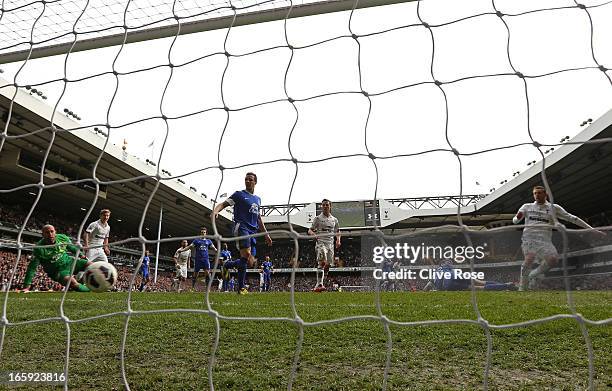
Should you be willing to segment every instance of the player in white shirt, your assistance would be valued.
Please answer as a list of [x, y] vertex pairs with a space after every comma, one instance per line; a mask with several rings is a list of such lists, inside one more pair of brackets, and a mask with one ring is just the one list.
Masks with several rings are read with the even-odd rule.
[[[552, 229], [554, 225], [553, 210], [558, 220], [563, 220], [587, 229], [593, 228], [580, 218], [569, 213], [560, 206], [547, 201], [547, 194], [545, 188], [541, 186], [534, 186], [533, 191], [534, 202], [522, 205], [513, 220], [514, 225], [525, 219], [525, 225], [522, 236], [522, 248], [524, 260], [521, 270], [519, 290], [531, 289], [535, 288], [538, 278], [542, 278], [545, 272], [557, 263], [559, 255], [552, 241]], [[532, 266], [536, 257], [540, 265], [532, 271]]]
[[111, 254], [108, 246], [108, 242], [110, 231], [110, 226], [108, 223], [111, 213], [110, 209], [102, 209], [100, 212], [100, 218], [89, 225], [83, 234], [83, 244], [85, 248], [90, 247], [95, 247], [87, 249], [86, 257], [87, 257], [89, 261], [95, 262], [100, 261], [108, 262], [107, 256]]
[[178, 292], [182, 292], [181, 283], [187, 280], [187, 271], [189, 267], [189, 263], [191, 255], [191, 250], [184, 251], [188, 246], [188, 240], [181, 240], [181, 246], [175, 253], [173, 257], [175, 264], [176, 273], [175, 277], [173, 281], [173, 290], [175, 286]]
[[[325, 290], [324, 282], [325, 272], [329, 270], [329, 266], [334, 262], [334, 240], [336, 249], [340, 247], [341, 243], [341, 237], [339, 227], [338, 219], [331, 215], [331, 202], [327, 199], [322, 199], [322, 213], [314, 218], [311, 227], [308, 231], [308, 235], [313, 235], [328, 234], [316, 238], [315, 251], [317, 262], [317, 281], [314, 291], [320, 291]], [[321, 275], [320, 281], [319, 274]]]

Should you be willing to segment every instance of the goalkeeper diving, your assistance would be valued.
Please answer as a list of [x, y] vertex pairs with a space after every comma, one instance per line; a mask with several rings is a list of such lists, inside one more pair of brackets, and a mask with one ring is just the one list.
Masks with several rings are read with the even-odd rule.
[[[27, 293], [29, 291], [38, 266], [41, 265], [48, 276], [53, 280], [63, 285], [68, 285], [71, 290], [82, 292], [90, 292], [89, 288], [83, 284], [79, 283], [72, 273], [72, 266], [75, 261], [74, 274], [84, 271], [92, 262], [88, 260], [83, 252], [79, 252], [79, 248], [73, 244], [70, 238], [66, 235], [57, 233], [53, 225], [48, 224], [42, 227], [42, 234], [43, 238], [36, 243], [37, 246], [46, 246], [55, 245], [50, 247], [38, 247], [33, 250], [33, 256], [27, 268], [21, 292]], [[77, 258], [75, 255], [82, 254]]]

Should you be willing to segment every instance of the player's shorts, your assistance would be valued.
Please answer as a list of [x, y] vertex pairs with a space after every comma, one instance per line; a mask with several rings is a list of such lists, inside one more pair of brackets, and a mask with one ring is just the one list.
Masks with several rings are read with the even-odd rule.
[[526, 256], [529, 254], [533, 254], [535, 257], [540, 259], [553, 257], [557, 258], [558, 254], [557, 250], [550, 240], [545, 242], [541, 241], [523, 241], [521, 245], [524, 256]]
[[200, 271], [201, 270], [205, 270], [207, 271], [211, 269], [209, 260], [200, 260], [196, 259], [194, 269], [194, 273], [196, 273]]
[[271, 272], [268, 272], [263, 274], [263, 278], [264, 282], [268, 281], [268, 283], [271, 279]]
[[328, 244], [317, 242], [315, 246], [315, 251], [317, 262], [325, 260], [329, 266], [334, 262], [334, 251], [333, 244]]
[[[253, 236], [249, 238], [245, 238], [237, 241], [236, 245], [238, 250], [244, 249], [246, 248], [250, 248], [252, 256], [256, 256], [256, 240]], [[251, 235], [258, 233], [247, 228], [240, 225], [240, 223], [236, 223], [234, 227], [233, 234], [234, 237]]]
[[[72, 275], [71, 271], [71, 267], [72, 267], [71, 263], [67, 263], [62, 267], [58, 269], [51, 272], [51, 273], [47, 272], [47, 273], [51, 279], [62, 284], [65, 283], [64, 279], [68, 276]], [[76, 260], [76, 266], [75, 264], [74, 274], [84, 271], [87, 267], [88, 259], [83, 259], [81, 258]]]
[[451, 279], [439, 279], [434, 281], [434, 285], [436, 290], [445, 291], [455, 291], [469, 289], [471, 285], [471, 280], [469, 279], [449, 278]]
[[176, 268], [176, 278], [181, 278], [179, 277], [186, 278], [187, 278], [187, 265], [177, 265]]
[[101, 261], [108, 262], [108, 260], [107, 256], [104, 251], [103, 248], [92, 248], [87, 251], [87, 259], [93, 262], [97, 262]]

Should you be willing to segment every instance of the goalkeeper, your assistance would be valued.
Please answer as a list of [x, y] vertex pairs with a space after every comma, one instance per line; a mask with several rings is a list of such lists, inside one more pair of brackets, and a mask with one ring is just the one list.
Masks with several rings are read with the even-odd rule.
[[[42, 229], [42, 239], [35, 244], [38, 246], [56, 245], [52, 247], [35, 248], [33, 252], [33, 256], [27, 268], [23, 284], [22, 292], [26, 293], [30, 291], [31, 284], [39, 264], [42, 264], [44, 270], [51, 279], [64, 285], [69, 284], [70, 289], [80, 292], [88, 292], [91, 290], [84, 285], [78, 282], [71, 272], [72, 264], [80, 248], [72, 244], [71, 240], [67, 235], [61, 234], [57, 234], [53, 225], [45, 225]], [[92, 262], [87, 260], [83, 253], [83, 258], [77, 258], [74, 273], [84, 271]]]

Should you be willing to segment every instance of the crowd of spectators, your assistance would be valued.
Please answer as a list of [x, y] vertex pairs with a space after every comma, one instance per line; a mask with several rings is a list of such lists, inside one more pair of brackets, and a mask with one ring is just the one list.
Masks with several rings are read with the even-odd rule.
[[[262, 241], [258, 241], [257, 250], [257, 257], [262, 260], [265, 255], [270, 256], [275, 268], [288, 268], [292, 267], [292, 261], [295, 251], [295, 243], [291, 240], [276, 240], [273, 247], [267, 247]], [[344, 238], [340, 248], [335, 251], [337, 267], [357, 267], [361, 266], [361, 247], [359, 238]], [[298, 243], [299, 248], [296, 267], [301, 268], [311, 268], [317, 265], [314, 248], [315, 243], [314, 239], [300, 239]], [[229, 245], [230, 249], [235, 249], [235, 246]], [[238, 251], [232, 251], [232, 253], [237, 255]]]
[[[11, 280], [11, 275], [17, 259], [17, 252], [1, 251], [0, 249], [0, 281], [2, 281], [2, 290], [6, 290], [8, 288], [12, 290], [22, 288], [23, 281], [25, 277], [25, 273], [27, 268], [29, 255], [22, 254], [17, 265], [17, 269], [13, 279]], [[40, 269], [38, 270], [32, 282], [31, 289], [35, 291], [58, 291], [62, 289], [62, 285], [52, 280]], [[10, 288], [8, 285], [10, 280], [11, 283]]]
[[[62, 215], [57, 213], [52, 214], [39, 211], [36, 208], [28, 220], [26, 226], [26, 231], [40, 234], [42, 227], [47, 224], [53, 224], [58, 233], [66, 234], [72, 238], [75, 243], [79, 227], [82, 222], [75, 216]], [[7, 228], [20, 229], [30, 209], [26, 210], [22, 205], [16, 204], [12, 205], [0, 204], [0, 225]], [[112, 228], [110, 232], [109, 243], [117, 242], [123, 240], [136, 237], [136, 233], [131, 234], [111, 222]], [[160, 244], [160, 254], [172, 256], [179, 245], [177, 240], [177, 243], [169, 242], [164, 242]], [[142, 248], [141, 244], [135, 241], [130, 241], [115, 246], [111, 246], [111, 250], [129, 249], [141, 252]], [[131, 262], [139, 260], [139, 256], [135, 254], [131, 254], [124, 252], [121, 257]], [[98, 219], [97, 213], [93, 212], [86, 224], [97, 219]], [[28, 242], [34, 242], [39, 239], [28, 236], [21, 240]]]
[[[296, 267], [301, 268], [315, 268], [314, 239], [308, 238], [298, 240], [299, 249], [296, 263], [292, 264], [296, 250], [293, 240], [277, 239], [273, 247], [267, 247], [262, 239], [258, 241], [257, 255], [260, 260], [266, 255], [270, 257], [276, 269]], [[514, 261], [520, 258], [520, 231], [484, 236], [488, 241], [487, 255], [480, 263], [507, 261]], [[52, 214], [36, 209], [25, 226], [28, 231], [38, 233], [43, 225], [52, 223], [60, 233], [65, 233], [75, 238], [81, 221], [74, 216]], [[336, 252], [336, 267], [361, 267], [361, 237], [342, 237], [342, 245]], [[111, 261], [128, 266], [118, 266], [119, 280], [115, 290], [123, 291], [127, 290], [134, 271], [133, 267], [141, 256], [137, 253], [122, 252], [111, 246]], [[30, 210], [18, 204], [11, 205], [0, 204], [0, 226], [19, 229]], [[329, 286], [366, 286], [371, 288], [375, 286], [375, 281], [355, 273], [351, 274], [336, 272], [332, 270], [329, 281]], [[572, 277], [572, 288], [581, 289], [608, 289], [612, 286], [609, 275], [589, 277]], [[6, 290], [16, 258], [16, 252], [0, 251], [0, 280]], [[518, 267], [512, 268], [486, 268], [486, 279], [503, 282], [510, 282], [518, 280]], [[160, 271], [156, 283], [151, 282], [147, 288], [151, 291], [169, 291], [173, 287], [173, 271]], [[586, 232], [569, 234], [569, 245], [570, 251], [588, 248], [592, 245], [593, 236]], [[33, 281], [32, 289], [41, 291], [61, 290], [62, 286], [52, 281], [39, 269]], [[295, 291], [306, 291], [315, 286], [315, 273], [301, 273], [296, 274]], [[21, 286], [26, 271], [28, 253], [24, 253], [20, 258], [15, 276], [11, 283], [10, 290]], [[278, 273], [273, 277], [272, 291], [285, 291], [290, 289], [290, 275], [286, 273]], [[160, 254], [171, 257], [179, 246], [178, 241], [161, 244]], [[131, 237], [120, 228], [112, 225], [110, 243]], [[545, 285], [546, 289], [566, 289], [562, 278], [546, 279]], [[401, 289], [420, 289], [425, 282], [415, 279], [414, 283], [396, 284]], [[250, 273], [248, 277], [250, 286], [256, 290], [258, 285], [258, 275]], [[130, 248], [138, 251], [142, 249], [139, 243], [122, 243], [121, 248]], [[606, 213], [594, 216], [600, 222], [610, 222]], [[229, 248], [235, 258], [239, 254], [231, 242]], [[136, 276], [136, 287], [140, 286], [140, 276]], [[197, 290], [203, 290], [203, 283], [198, 283]], [[556, 233], [553, 240], [558, 241], [560, 236]], [[461, 237], [457, 236], [458, 243], [465, 240]], [[28, 237], [28, 241], [33, 242], [38, 239]], [[91, 222], [98, 216], [90, 216]], [[217, 283], [212, 286], [217, 289]]]
[[[371, 277], [363, 274], [334, 271], [333, 267], [328, 275], [327, 286], [328, 290], [335, 290], [341, 287], [348, 289], [374, 289], [377, 282]], [[572, 276], [570, 284], [572, 290], [604, 290], [612, 288], [612, 273], [595, 273], [582, 276]], [[484, 268], [476, 271], [484, 271], [486, 280], [502, 282], [516, 282], [519, 275], [519, 267], [505, 267], [503, 268]], [[3, 290], [7, 288], [16, 259], [16, 251], [0, 251], [0, 279]], [[152, 278], [147, 287], [147, 291], [154, 292], [169, 292], [173, 290], [174, 273], [170, 271], [159, 271], [156, 283]], [[40, 266], [33, 280], [32, 291], [62, 291], [62, 286], [48, 278]], [[118, 280], [115, 286], [114, 291], [128, 291], [135, 269], [130, 266], [121, 265], [117, 266]], [[315, 273], [297, 272], [295, 276], [294, 287], [296, 291], [309, 291], [316, 286]], [[11, 282], [10, 290], [21, 288], [28, 262], [29, 255], [22, 254], [18, 263], [16, 273]], [[287, 273], [275, 273], [272, 278], [271, 291], [289, 291], [291, 287], [291, 275]], [[391, 289], [403, 291], [421, 290], [428, 281], [419, 279], [397, 282]], [[542, 281], [542, 289], [565, 290], [565, 283], [563, 278], [553, 276]], [[259, 291], [259, 274], [250, 272], [247, 276], [247, 283], [252, 291]], [[142, 277], [138, 274], [135, 279], [132, 289], [140, 287]], [[196, 291], [204, 291], [205, 285], [201, 280], [196, 285]], [[219, 290], [217, 281], [213, 281], [212, 287], [213, 291]], [[191, 283], [189, 279], [186, 283], [189, 287]]]

